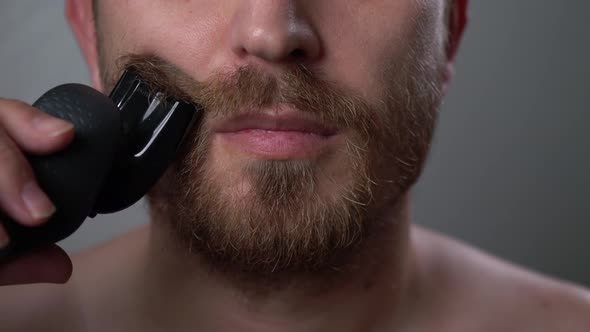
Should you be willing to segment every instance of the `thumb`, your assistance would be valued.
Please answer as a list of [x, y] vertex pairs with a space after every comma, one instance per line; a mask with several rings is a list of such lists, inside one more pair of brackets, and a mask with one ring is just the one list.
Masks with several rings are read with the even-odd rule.
[[55, 245], [38, 249], [28, 252], [0, 264], [0, 286], [10, 285], [40, 283], [64, 283], [68, 281], [72, 272], [72, 262], [64, 250]]

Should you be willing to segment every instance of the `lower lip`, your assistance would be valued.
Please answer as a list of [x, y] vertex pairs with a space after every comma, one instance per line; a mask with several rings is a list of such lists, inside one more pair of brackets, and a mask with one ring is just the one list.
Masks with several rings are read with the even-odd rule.
[[257, 129], [250, 129], [236, 132], [226, 133], [218, 133], [224, 142], [245, 152], [250, 153], [268, 159], [280, 160], [299, 159], [307, 159], [323, 152], [333, 136], [325, 136], [308, 132], [294, 131], [273, 131]]

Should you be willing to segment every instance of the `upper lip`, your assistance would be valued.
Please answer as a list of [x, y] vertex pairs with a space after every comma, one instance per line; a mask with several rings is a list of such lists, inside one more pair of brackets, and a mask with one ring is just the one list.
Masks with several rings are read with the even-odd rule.
[[230, 118], [218, 121], [213, 121], [212, 127], [213, 132], [224, 133], [229, 133], [247, 130], [287, 131], [292, 131], [303, 132], [325, 136], [331, 136], [337, 133], [336, 128], [319, 122], [308, 114], [293, 109], [281, 107], [280, 109], [271, 109], [258, 112], [246, 112]]

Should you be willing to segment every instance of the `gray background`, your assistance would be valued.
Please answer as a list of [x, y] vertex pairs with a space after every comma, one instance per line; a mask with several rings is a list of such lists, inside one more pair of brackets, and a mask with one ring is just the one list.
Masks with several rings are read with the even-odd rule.
[[[590, 2], [583, 0], [482, 0], [471, 1], [471, 21], [457, 64], [457, 76], [444, 106], [435, 144], [424, 176], [415, 190], [414, 221], [454, 236], [499, 256], [548, 274], [590, 286], [590, 245], [586, 244], [590, 233], [590, 170], [589, 139], [586, 132], [590, 118], [587, 105], [590, 70]], [[0, 6], [0, 95], [32, 102], [47, 89], [64, 82], [88, 82], [85, 66], [63, 17], [63, 2], [56, 0], [4, 0]], [[72, 253], [101, 242], [147, 221], [144, 202], [122, 213], [87, 221], [79, 232], [61, 244]]]

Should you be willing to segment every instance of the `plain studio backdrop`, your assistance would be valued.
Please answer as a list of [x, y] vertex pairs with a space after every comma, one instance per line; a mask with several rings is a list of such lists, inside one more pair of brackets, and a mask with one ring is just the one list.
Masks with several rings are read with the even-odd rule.
[[[435, 143], [423, 177], [414, 191], [413, 221], [443, 232], [506, 259], [547, 274], [590, 286], [590, 139], [588, 131], [590, 121], [589, 102], [590, 54], [590, 2], [586, 0], [471, 0], [471, 19], [457, 63], [457, 74], [441, 112]], [[0, 5], [0, 96], [21, 99], [31, 103], [47, 90], [61, 83], [88, 81], [86, 68], [64, 19], [63, 0], [4, 0]], [[61, 244], [71, 253], [90, 247], [147, 222], [146, 207], [143, 201], [122, 213], [87, 220], [81, 229]]]

